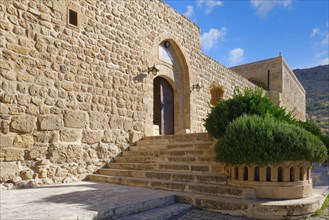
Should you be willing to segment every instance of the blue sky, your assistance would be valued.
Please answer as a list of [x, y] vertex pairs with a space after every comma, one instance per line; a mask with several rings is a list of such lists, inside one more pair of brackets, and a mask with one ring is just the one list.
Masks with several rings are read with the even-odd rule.
[[200, 27], [202, 39], [202, 48], [203, 52], [228, 67], [270, 58], [278, 56], [280, 52], [292, 70], [293, 68], [304, 68], [328, 64], [329, 50], [328, 46], [329, 38], [328, 32], [329, 26], [329, 0], [163, 0], [180, 13], [186, 16]]

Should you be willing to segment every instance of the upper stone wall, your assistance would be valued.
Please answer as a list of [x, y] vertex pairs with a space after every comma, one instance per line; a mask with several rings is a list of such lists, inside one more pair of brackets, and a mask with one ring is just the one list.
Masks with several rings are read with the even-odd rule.
[[288, 111], [292, 111], [296, 118], [304, 121], [306, 120], [305, 93], [304, 89], [294, 74], [290, 69], [287, 64], [284, 60], [282, 56], [269, 59], [238, 66], [230, 68], [234, 71], [238, 73], [264, 89], [268, 91], [268, 95], [273, 102], [283, 107]]
[[[225, 98], [230, 97], [235, 86], [243, 88], [252, 84], [202, 53], [200, 31], [196, 25], [159, 0], [105, 0], [45, 1], [9, 0], [0, 2], [0, 49], [1, 53], [0, 68], [0, 119], [1, 129], [0, 156], [1, 182], [9, 181], [21, 184], [47, 184], [73, 181], [84, 178], [88, 173], [93, 172], [110, 160], [131, 144], [145, 135], [150, 135], [153, 121], [153, 76], [144, 72], [158, 60], [158, 46], [163, 40], [170, 39], [175, 41], [186, 61], [187, 89], [199, 80], [203, 86], [200, 92], [192, 91], [190, 95], [190, 132], [204, 131], [203, 121], [209, 110], [210, 93], [209, 89], [214, 81], [225, 86]], [[76, 11], [78, 15], [77, 27], [68, 24], [67, 14], [69, 9]]]

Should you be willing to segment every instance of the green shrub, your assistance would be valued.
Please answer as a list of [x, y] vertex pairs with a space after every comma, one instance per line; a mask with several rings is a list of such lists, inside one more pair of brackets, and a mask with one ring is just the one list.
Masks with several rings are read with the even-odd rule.
[[312, 134], [316, 136], [323, 142], [327, 149], [329, 154], [329, 134], [327, 133], [322, 133], [320, 129], [312, 122], [308, 120], [304, 122], [301, 121], [297, 121], [296, 124], [297, 125], [312, 133]]
[[255, 115], [250, 116], [244, 115], [231, 122], [228, 126], [225, 135], [219, 140], [216, 146], [217, 159], [222, 162], [228, 164], [257, 164], [262, 165], [290, 160], [301, 160], [323, 162], [327, 157], [327, 150], [323, 143], [315, 136], [306, 130], [292, 124], [276, 121], [275, 117], [263, 117]]
[[219, 102], [216, 106], [212, 107], [211, 112], [209, 113], [204, 125], [209, 134], [216, 138], [218, 138], [224, 134], [227, 126], [232, 120], [244, 114], [250, 115], [254, 114], [262, 116], [272, 116], [276, 118], [281, 121], [285, 121], [291, 123], [295, 122], [294, 118], [292, 117], [292, 113], [286, 113], [284, 108], [282, 108], [272, 103], [269, 98], [263, 95], [263, 91], [260, 89], [252, 89], [248, 88], [243, 91], [245, 92], [236, 91], [231, 99], [226, 100]]
[[322, 142], [323, 142], [327, 149], [329, 155], [329, 135], [327, 132], [325, 135], [324, 133], [321, 137]]
[[320, 129], [313, 123], [310, 121], [308, 120], [304, 122], [300, 121], [296, 121], [296, 125], [297, 125], [312, 133], [313, 134], [318, 137], [321, 138], [322, 134]]

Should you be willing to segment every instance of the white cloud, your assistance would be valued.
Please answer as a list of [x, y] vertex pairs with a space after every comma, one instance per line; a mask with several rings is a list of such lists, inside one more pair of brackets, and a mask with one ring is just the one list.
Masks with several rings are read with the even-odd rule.
[[311, 37], [315, 36], [320, 33], [320, 29], [318, 28], [313, 28], [312, 30]]
[[293, 0], [250, 0], [251, 5], [256, 9], [256, 14], [262, 17], [264, 17], [272, 10], [277, 7], [287, 8], [291, 5]]
[[220, 30], [213, 28], [212, 28], [207, 32], [203, 33], [201, 37], [202, 39], [202, 44], [204, 49], [207, 50], [208, 50], [214, 47], [219, 41], [223, 40], [225, 36], [227, 33], [227, 29], [224, 27], [223, 26]]
[[199, 7], [203, 7], [204, 4], [205, 6], [205, 13], [207, 14], [212, 13], [210, 12], [214, 9], [213, 8], [217, 6], [218, 7], [222, 6], [224, 4], [221, 1], [217, 0], [197, 0], [197, 3]]
[[228, 58], [230, 65], [234, 65], [241, 62], [244, 58], [244, 50], [241, 48], [236, 48], [229, 51], [229, 56]]
[[326, 33], [324, 38], [321, 42], [322, 45], [328, 45], [329, 43], [329, 33]]
[[193, 6], [189, 5], [187, 6], [186, 7], [186, 12], [183, 13], [183, 15], [189, 18], [194, 14], [194, 10]]
[[322, 59], [320, 63], [320, 65], [329, 65], [329, 57]]

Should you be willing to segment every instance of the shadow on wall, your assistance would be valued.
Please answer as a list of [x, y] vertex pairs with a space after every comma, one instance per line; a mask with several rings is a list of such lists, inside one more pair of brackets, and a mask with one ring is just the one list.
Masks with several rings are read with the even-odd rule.
[[147, 74], [143, 73], [139, 73], [137, 76], [133, 77], [133, 81], [136, 83], [143, 83], [145, 78], [147, 77]]

